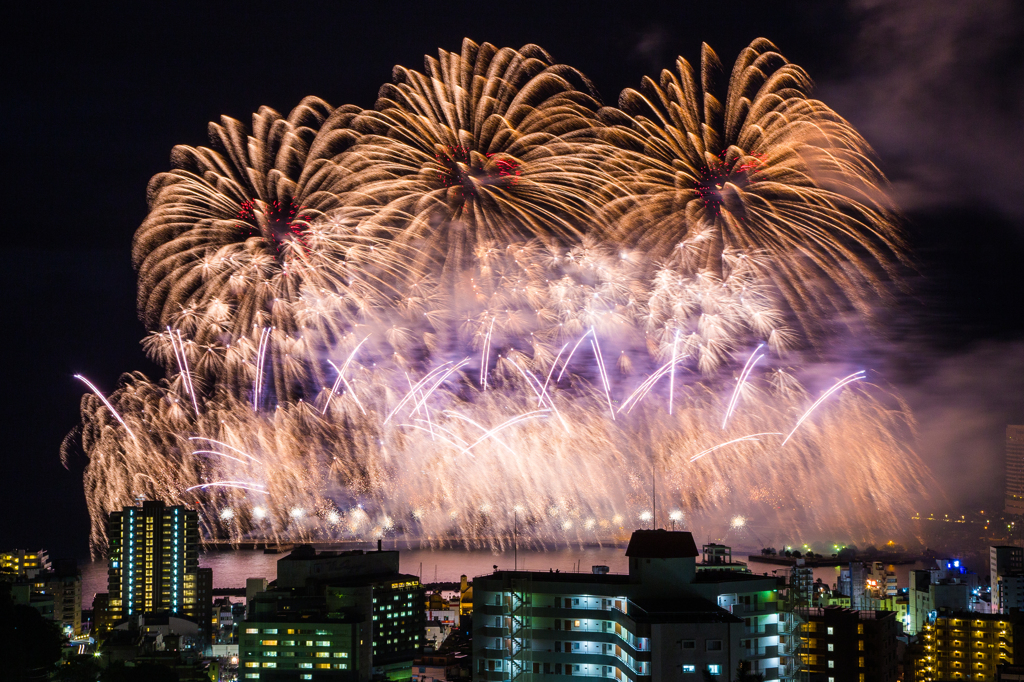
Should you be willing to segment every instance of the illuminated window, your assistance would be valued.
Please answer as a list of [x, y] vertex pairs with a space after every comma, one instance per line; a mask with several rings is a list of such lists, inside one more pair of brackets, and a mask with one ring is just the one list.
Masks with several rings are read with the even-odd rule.
[[316, 653], [316, 657], [327, 658], [330, 656], [330, 652], [324, 651], [319, 651], [317, 652]]
[[827, 633], [828, 635], [832, 635], [834, 634], [833, 629], [833, 627], [829, 626], [831, 627], [827, 627]]
[[723, 666], [715, 664], [711, 664], [707, 666], [708, 673], [711, 675], [721, 675], [722, 667]]
[[831, 669], [832, 668], [834, 668], [834, 662], [833, 660], [829, 660], [827, 663], [827, 667]]
[[302, 669], [309, 669], [313, 667], [313, 663], [300, 663], [299, 662], [298, 667]]
[[274, 629], [266, 629], [264, 630], [264, 634], [278, 634], [278, 630], [276, 628]]
[[682, 672], [685, 673], [695, 673], [696, 669], [694, 665], [685, 664], [683, 665], [682, 666]]
[[259, 663], [254, 661], [249, 661], [245, 663], [245, 667], [259, 667]]
[[264, 646], [277, 646], [278, 642], [277, 640], [261, 640], [261, 645]]
[[834, 651], [834, 646], [832, 643], [828, 643], [827, 646], [827, 650], [830, 652]]
[[263, 662], [262, 667], [265, 668], [276, 668], [276, 662]]
[[318, 640], [316, 643], [317, 646], [320, 646], [325, 647], [330, 646], [331, 642], [328, 640]]
[[348, 653], [346, 652], [336, 652], [332, 655], [337, 658], [346, 658], [348, 657]]

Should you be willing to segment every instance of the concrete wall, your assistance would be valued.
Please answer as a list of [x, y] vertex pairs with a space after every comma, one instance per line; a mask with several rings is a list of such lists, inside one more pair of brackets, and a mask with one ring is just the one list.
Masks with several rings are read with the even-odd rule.
[[[721, 680], [731, 680], [741, 660], [741, 649], [740, 644], [743, 627], [742, 623], [690, 623], [651, 624], [652, 680], [692, 679], [688, 677], [680, 677], [683, 665], [694, 665], [696, 674], [691, 678], [700, 681], [702, 672], [710, 665], [721, 665]], [[692, 643], [693, 648], [683, 648], [686, 643]], [[720, 643], [721, 649], [714, 649], [715, 643]]]

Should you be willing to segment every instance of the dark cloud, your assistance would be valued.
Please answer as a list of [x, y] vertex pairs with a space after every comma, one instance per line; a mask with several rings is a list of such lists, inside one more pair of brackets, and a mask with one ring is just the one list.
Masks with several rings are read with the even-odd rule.
[[877, 149], [890, 175], [901, 207], [909, 211], [953, 205], [985, 205], [1016, 219], [1024, 217], [1024, 64], [1018, 49], [1024, 44], [1024, 4], [1013, 0], [852, 0], [850, 7], [860, 26], [847, 59], [846, 74], [821, 83], [818, 95], [852, 121]]
[[[987, 508], [994, 504], [1002, 509], [1005, 443], [1005, 425], [1020, 422], [1024, 414], [1024, 342], [985, 342], [966, 352], [948, 355], [927, 355], [918, 350], [914, 353], [919, 372], [915, 379], [901, 382], [900, 389], [912, 409], [919, 427], [918, 452], [934, 473], [953, 508]], [[933, 495], [937, 512], [943, 507], [941, 498]]]

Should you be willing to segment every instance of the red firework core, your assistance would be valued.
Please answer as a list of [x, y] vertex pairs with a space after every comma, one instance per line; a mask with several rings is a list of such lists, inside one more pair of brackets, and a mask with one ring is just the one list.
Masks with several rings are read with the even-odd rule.
[[287, 241], [294, 241], [305, 247], [305, 237], [303, 231], [304, 223], [296, 219], [300, 209], [291, 198], [266, 203], [254, 198], [242, 202], [237, 216], [242, 222], [239, 227], [249, 236], [261, 237], [274, 247], [276, 252], [280, 257], [282, 244]]
[[723, 203], [722, 192], [726, 183], [743, 186], [749, 183], [751, 173], [756, 172], [763, 162], [764, 156], [760, 154], [751, 153], [737, 159], [730, 164], [724, 161], [725, 151], [719, 154], [719, 161], [712, 165], [699, 169], [700, 177], [694, 189], [700, 197], [705, 207], [713, 211], [716, 215], [720, 214]]
[[468, 148], [461, 146], [446, 146], [434, 156], [440, 166], [438, 172], [438, 179], [444, 187], [456, 187], [466, 196], [476, 196], [479, 187], [486, 185], [502, 187], [511, 187], [517, 184], [522, 172], [520, 164], [510, 157], [499, 157], [495, 154], [487, 154], [482, 165], [474, 166], [474, 156]]

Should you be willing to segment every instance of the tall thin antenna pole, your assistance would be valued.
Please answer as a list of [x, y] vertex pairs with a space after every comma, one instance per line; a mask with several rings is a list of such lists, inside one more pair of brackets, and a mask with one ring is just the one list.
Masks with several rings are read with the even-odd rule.
[[653, 450], [652, 452], [652, 482], [653, 516], [652, 521], [653, 525], [653, 529], [657, 529], [657, 509], [656, 486], [656, 464], [653, 458]]

